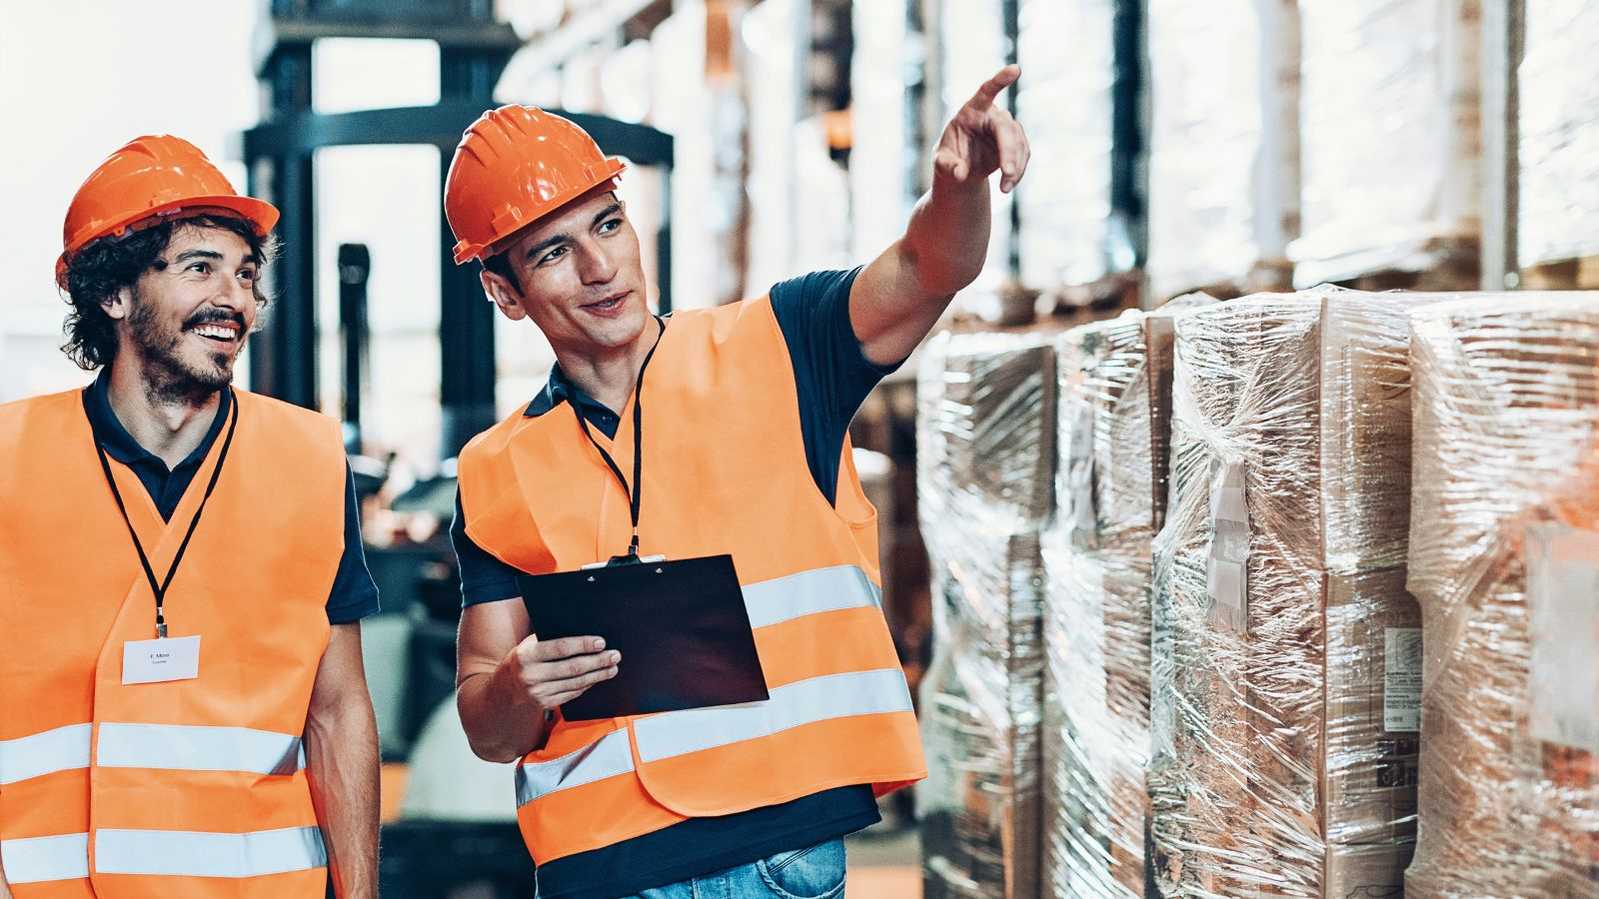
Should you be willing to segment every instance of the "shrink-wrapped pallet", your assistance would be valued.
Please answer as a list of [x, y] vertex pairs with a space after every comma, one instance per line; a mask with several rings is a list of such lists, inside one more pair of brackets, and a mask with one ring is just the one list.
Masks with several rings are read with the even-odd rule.
[[1148, 20], [1150, 97], [1149, 208], [1149, 248], [1147, 266], [1151, 295], [1160, 300], [1187, 290], [1216, 286], [1234, 290], [1282, 289], [1291, 285], [1286, 245], [1299, 234], [1299, 17], [1295, 0], [1215, 0], [1209, 4], [1179, 0], [1150, 0]]
[[1173, 396], [1171, 493], [1165, 526], [1155, 541], [1150, 779], [1157, 885], [1162, 896], [1271, 895], [1315, 897], [1386, 896], [1399, 889], [1412, 844], [1418, 691], [1419, 613], [1404, 589], [1409, 477], [1408, 310], [1429, 298], [1326, 290], [1246, 298], [1178, 318]]
[[1599, 38], [1599, 6], [1587, 0], [1538, 0], [1525, 6], [1525, 53], [1518, 76], [1519, 108], [1518, 260], [1523, 266], [1599, 255], [1599, 56], [1592, 51]]
[[1042, 647], [1039, 635], [1043, 582], [1038, 535], [1052, 508], [1055, 426], [1055, 378], [1050, 335], [969, 334], [936, 339], [926, 350], [919, 374], [918, 457], [919, 514], [932, 568], [935, 656], [921, 689], [922, 728], [929, 761], [929, 777], [917, 790], [922, 823], [925, 897], [991, 897], [1025, 899], [1038, 896]]
[[1320, 0], [1300, 3], [1302, 46], [1301, 89], [1302, 237], [1290, 247], [1298, 286], [1392, 272], [1422, 273], [1416, 285], [1458, 289], [1476, 285], [1475, 259], [1480, 244], [1481, 144], [1479, 75], [1481, 0]]
[[1194, 294], [1149, 314], [1130, 310], [1117, 319], [1075, 327], [1056, 340], [1059, 399], [1055, 515], [1042, 540], [1047, 584], [1043, 624], [1046, 665], [1044, 684], [1044, 878], [1046, 895], [1092, 897], [1143, 896], [1145, 884], [1145, 838], [1149, 803], [1144, 782], [1149, 743], [1150, 540], [1163, 505], [1171, 387], [1172, 321], [1183, 311], [1215, 302], [1208, 296]]
[[1599, 508], [1599, 293], [1481, 295], [1421, 310], [1413, 319], [1415, 454], [1409, 585], [1421, 604], [1426, 628], [1419, 841], [1405, 885], [1412, 896], [1599, 897]]
[[1151, 507], [1150, 424], [1143, 314], [1131, 310], [1117, 319], [1073, 328], [1056, 341], [1060, 398], [1056, 515], [1043, 540], [1047, 587], [1043, 626], [1045, 657], [1043, 736], [1044, 780], [1043, 835], [1044, 896], [1141, 897], [1145, 878], [1143, 836], [1147, 812], [1144, 770], [1148, 753], [1149, 607], [1148, 597]]

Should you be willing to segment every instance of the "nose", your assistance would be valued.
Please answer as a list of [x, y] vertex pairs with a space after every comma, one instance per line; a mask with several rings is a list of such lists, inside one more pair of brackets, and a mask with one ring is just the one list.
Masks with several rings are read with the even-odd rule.
[[606, 284], [617, 275], [618, 267], [608, 252], [608, 247], [595, 240], [581, 241], [576, 250], [579, 277], [584, 285]]

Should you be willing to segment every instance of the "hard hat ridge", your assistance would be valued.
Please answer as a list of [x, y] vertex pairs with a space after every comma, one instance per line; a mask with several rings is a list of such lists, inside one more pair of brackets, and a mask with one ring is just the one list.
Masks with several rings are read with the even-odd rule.
[[508, 105], [486, 112], [466, 130], [454, 156], [446, 181], [444, 202], [446, 217], [457, 240], [453, 256], [458, 264], [492, 255], [497, 244], [560, 207], [619, 175], [625, 167], [620, 159], [606, 156], [592, 137], [572, 121], [532, 106]]
[[189, 208], [229, 211], [248, 221], [259, 236], [266, 237], [278, 220], [280, 212], [268, 202], [238, 194], [219, 169], [192, 143], [171, 135], [141, 135], [111, 154], [89, 175], [75, 193], [63, 223], [63, 250], [56, 264], [56, 282], [65, 290], [69, 260], [89, 243], [105, 237], [120, 235], [151, 217], [176, 215]]

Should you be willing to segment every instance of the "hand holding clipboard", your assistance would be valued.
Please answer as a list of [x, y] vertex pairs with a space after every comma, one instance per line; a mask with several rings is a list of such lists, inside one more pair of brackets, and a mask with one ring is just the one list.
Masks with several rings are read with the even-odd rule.
[[541, 711], [552, 711], [582, 695], [584, 691], [617, 675], [621, 654], [614, 649], [606, 650], [604, 639], [594, 636], [570, 636], [559, 639], [535, 636], [519, 644], [512, 653], [518, 683]]
[[749, 618], [730, 555], [665, 562], [630, 562], [571, 572], [518, 578], [533, 630], [542, 638], [561, 645], [565, 640], [592, 641], [591, 633], [627, 661], [616, 669], [616, 676], [595, 680], [584, 692], [564, 702], [562, 715], [572, 722], [765, 700], [769, 697]]

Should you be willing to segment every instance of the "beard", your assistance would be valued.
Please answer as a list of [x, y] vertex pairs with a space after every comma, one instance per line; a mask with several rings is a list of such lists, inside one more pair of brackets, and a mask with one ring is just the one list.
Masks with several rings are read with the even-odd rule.
[[135, 291], [128, 321], [130, 332], [145, 364], [145, 392], [152, 401], [166, 404], [202, 401], [228, 386], [233, 380], [234, 355], [222, 350], [204, 352], [196, 359], [194, 353], [184, 354], [181, 345], [188, 329], [205, 322], [230, 321], [238, 324], [244, 334], [242, 317], [216, 308], [202, 309], [178, 325], [161, 316], [155, 304], [144, 302]]

